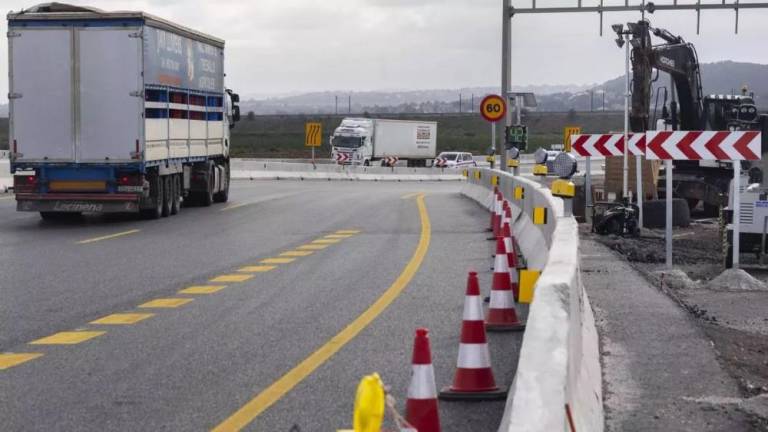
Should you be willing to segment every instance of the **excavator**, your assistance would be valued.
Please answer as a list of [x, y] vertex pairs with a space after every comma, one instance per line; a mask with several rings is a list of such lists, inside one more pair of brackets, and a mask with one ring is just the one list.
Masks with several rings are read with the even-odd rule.
[[[631, 34], [633, 80], [630, 125], [633, 132], [643, 132], [650, 129], [675, 130], [717, 130], [721, 131], [756, 130], [762, 131], [762, 161], [741, 162], [741, 175], [746, 188], [741, 191], [741, 225], [740, 252], [757, 252], [761, 257], [766, 251], [765, 233], [768, 228], [768, 185], [763, 175], [768, 166], [768, 115], [759, 113], [753, 98], [744, 87], [741, 95], [703, 95], [701, 74], [696, 50], [694, 45], [664, 29], [653, 28], [647, 20], [627, 24]], [[730, 190], [733, 177], [733, 166], [731, 161], [673, 161], [673, 196], [686, 199], [691, 210], [702, 203], [704, 212], [709, 216], [721, 216], [725, 262], [727, 267], [731, 260], [732, 253], [731, 210]], [[676, 100], [664, 86], [658, 86], [654, 96], [653, 85], [659, 78], [659, 71], [668, 73], [673, 83], [672, 90]], [[659, 180], [659, 196], [667, 193], [662, 176]], [[659, 97], [663, 97], [661, 115], [657, 117]], [[653, 45], [652, 35], [662, 40], [660, 44]], [[651, 102], [654, 98], [654, 110], [651, 116]]]
[[[627, 24], [631, 33], [633, 81], [630, 126], [633, 131], [642, 132], [652, 129], [664, 128], [674, 130], [765, 130], [768, 125], [768, 116], [759, 114], [752, 96], [746, 94], [736, 95], [703, 95], [701, 74], [696, 50], [694, 45], [666, 30], [652, 27], [648, 20]], [[730, 161], [674, 161], [673, 195], [685, 199], [693, 210], [701, 201], [705, 213], [715, 217], [722, 206], [727, 205], [729, 183], [733, 176], [732, 165]], [[671, 91], [677, 94], [676, 100], [669, 98], [670, 93], [665, 86], [658, 86], [654, 97], [652, 84], [659, 79], [659, 71], [668, 73], [674, 85]], [[651, 35], [661, 38], [664, 43], [653, 45]], [[758, 175], [758, 170], [744, 164], [744, 168], [754, 175]], [[657, 117], [659, 97], [663, 97], [661, 115]], [[665, 193], [663, 180], [659, 182], [659, 193]], [[764, 133], [763, 152], [768, 151]], [[652, 116], [651, 109], [652, 98], [655, 104]]]

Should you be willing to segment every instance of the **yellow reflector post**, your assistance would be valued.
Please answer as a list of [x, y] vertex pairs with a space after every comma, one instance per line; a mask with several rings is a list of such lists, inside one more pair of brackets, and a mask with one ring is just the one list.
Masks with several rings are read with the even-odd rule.
[[535, 225], [543, 225], [547, 224], [547, 207], [535, 207], [533, 213], [533, 221]]
[[524, 198], [524, 188], [520, 186], [518, 186], [514, 188], [514, 199], [519, 200], [525, 199]]
[[481, 171], [477, 170], [474, 174], [475, 174], [475, 179], [480, 180], [482, 178]]
[[494, 176], [491, 177], [491, 185], [494, 186], [498, 186], [499, 182], [499, 176], [494, 175]]
[[534, 293], [534, 288], [540, 274], [539, 270], [522, 269], [520, 272], [520, 277], [519, 284], [520, 282], [519, 302], [529, 304], [532, 302]]

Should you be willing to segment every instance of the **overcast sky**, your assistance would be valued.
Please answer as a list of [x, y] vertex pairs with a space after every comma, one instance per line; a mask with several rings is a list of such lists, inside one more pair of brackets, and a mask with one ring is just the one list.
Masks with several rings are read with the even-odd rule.
[[[312, 91], [339, 90], [427, 89], [498, 85], [500, 78], [501, 0], [79, 0], [70, 3], [93, 6], [108, 10], [142, 10], [226, 40], [227, 85], [245, 95], [265, 95]], [[566, 15], [518, 15], [512, 20], [513, 84], [579, 84], [598, 83], [622, 74], [624, 66], [623, 52], [615, 47], [609, 24], [639, 19], [639, 14], [608, 14], [605, 18], [605, 36], [599, 37], [598, 14], [570, 14]], [[767, 63], [768, 11], [742, 11], [739, 35], [733, 35], [733, 11], [702, 12], [702, 36], [695, 36], [695, 12], [661, 12], [651, 16], [652, 25], [667, 28], [695, 43], [702, 62], [726, 60]], [[7, 38], [2, 38], [0, 65], [0, 94], [7, 94]], [[3, 10], [17, 10], [34, 5], [36, 1], [2, 0]], [[538, 0], [538, 6], [575, 4], [576, 0]], [[531, 0], [512, 0], [516, 6], [527, 6]], [[606, 4], [622, 4], [624, 0], [605, 0]], [[0, 31], [5, 34], [8, 22], [2, 20]], [[583, 4], [594, 4], [599, 0], [583, 0]], [[661, 4], [672, 0], [656, 0]], [[722, 0], [701, 0], [718, 3]], [[697, 0], [678, 0], [693, 3]]]

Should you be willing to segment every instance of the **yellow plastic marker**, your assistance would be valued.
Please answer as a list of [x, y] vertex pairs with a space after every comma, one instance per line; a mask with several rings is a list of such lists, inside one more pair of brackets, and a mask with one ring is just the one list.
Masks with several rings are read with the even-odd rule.
[[265, 259], [260, 261], [260, 264], [287, 264], [292, 262], [296, 260], [296, 258], [289, 258], [283, 257], [285, 258], [271, 258]]
[[340, 242], [342, 240], [338, 239], [318, 239], [311, 242], [313, 244], [335, 244]]
[[519, 200], [525, 199], [524, 198], [524, 188], [520, 186], [516, 186], [514, 189], [514, 199]]
[[272, 265], [257, 265], [255, 266], [246, 266], [239, 269], [238, 268], [238, 272], [251, 273], [261, 273], [270, 271], [276, 268], [276, 266]]
[[325, 244], [309, 244], [301, 246], [300, 246], [295, 249], [300, 250], [309, 250], [314, 251], [321, 250], [326, 248], [331, 245]]
[[105, 331], [72, 331], [68, 332], [60, 332], [53, 335], [36, 340], [28, 343], [34, 345], [74, 345], [102, 335], [106, 333]]
[[494, 186], [498, 186], [499, 182], [499, 176], [493, 175], [495, 176], [491, 176], [491, 185]]
[[242, 282], [247, 281], [253, 277], [253, 275], [247, 274], [229, 274], [225, 275], [221, 275], [210, 280], [210, 282], [217, 283], [221, 283]]
[[374, 373], [363, 378], [359, 384], [357, 390], [354, 408], [353, 421], [354, 432], [380, 432], [385, 411], [385, 397], [384, 386], [378, 373]]
[[164, 298], [162, 299], [156, 299], [139, 305], [139, 307], [144, 308], [175, 308], [184, 305], [194, 300], [190, 298]]
[[183, 289], [178, 292], [181, 294], [212, 294], [217, 292], [227, 287], [224, 285], [205, 285], [203, 286], [193, 286]]
[[289, 251], [281, 253], [280, 256], [283, 257], [305, 257], [310, 255], [313, 254], [313, 251], [308, 251], [292, 250], [294, 251]]
[[0, 353], [0, 370], [4, 370], [21, 364], [26, 362], [43, 356], [43, 353]]
[[548, 167], [544, 164], [535, 164], [533, 168], [533, 174], [536, 176], [547, 176], [548, 172]]
[[523, 269], [520, 271], [519, 290], [519, 303], [524, 303], [529, 304], [533, 301], [534, 289], [541, 272], [537, 270]]
[[547, 207], [535, 207], [533, 213], [533, 223], [536, 225], [543, 225], [547, 224]]
[[103, 325], [123, 325], [134, 324], [141, 321], [150, 318], [155, 314], [149, 313], [116, 313], [104, 317], [90, 322], [90, 324]]

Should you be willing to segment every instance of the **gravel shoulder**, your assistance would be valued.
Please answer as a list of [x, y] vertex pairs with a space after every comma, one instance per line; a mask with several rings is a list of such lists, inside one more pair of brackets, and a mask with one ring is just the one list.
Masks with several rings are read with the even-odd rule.
[[[590, 233], [588, 226], [582, 226], [582, 244], [600, 244], [611, 250], [614, 257], [642, 276], [645, 281], [657, 293], [664, 294], [688, 319], [713, 349], [718, 363], [736, 385], [737, 393], [732, 396], [720, 395], [694, 398], [706, 412], [716, 413], [725, 418], [741, 418], [743, 424], [738, 429], [684, 428], [678, 430], [729, 430], [768, 431], [768, 283], [768, 271], [751, 270], [747, 273], [729, 273], [722, 275], [721, 248], [717, 224], [710, 221], [692, 222], [691, 227], [676, 229], [673, 238], [674, 270], [664, 271], [664, 242], [662, 231], [644, 231], [642, 238], [623, 238], [612, 236], [600, 236]], [[756, 263], [756, 259], [742, 254], [742, 261]], [[658, 334], [666, 338], [671, 329], [663, 330]], [[700, 372], [699, 377], [712, 378]], [[590, 298], [594, 295], [588, 286]]]

